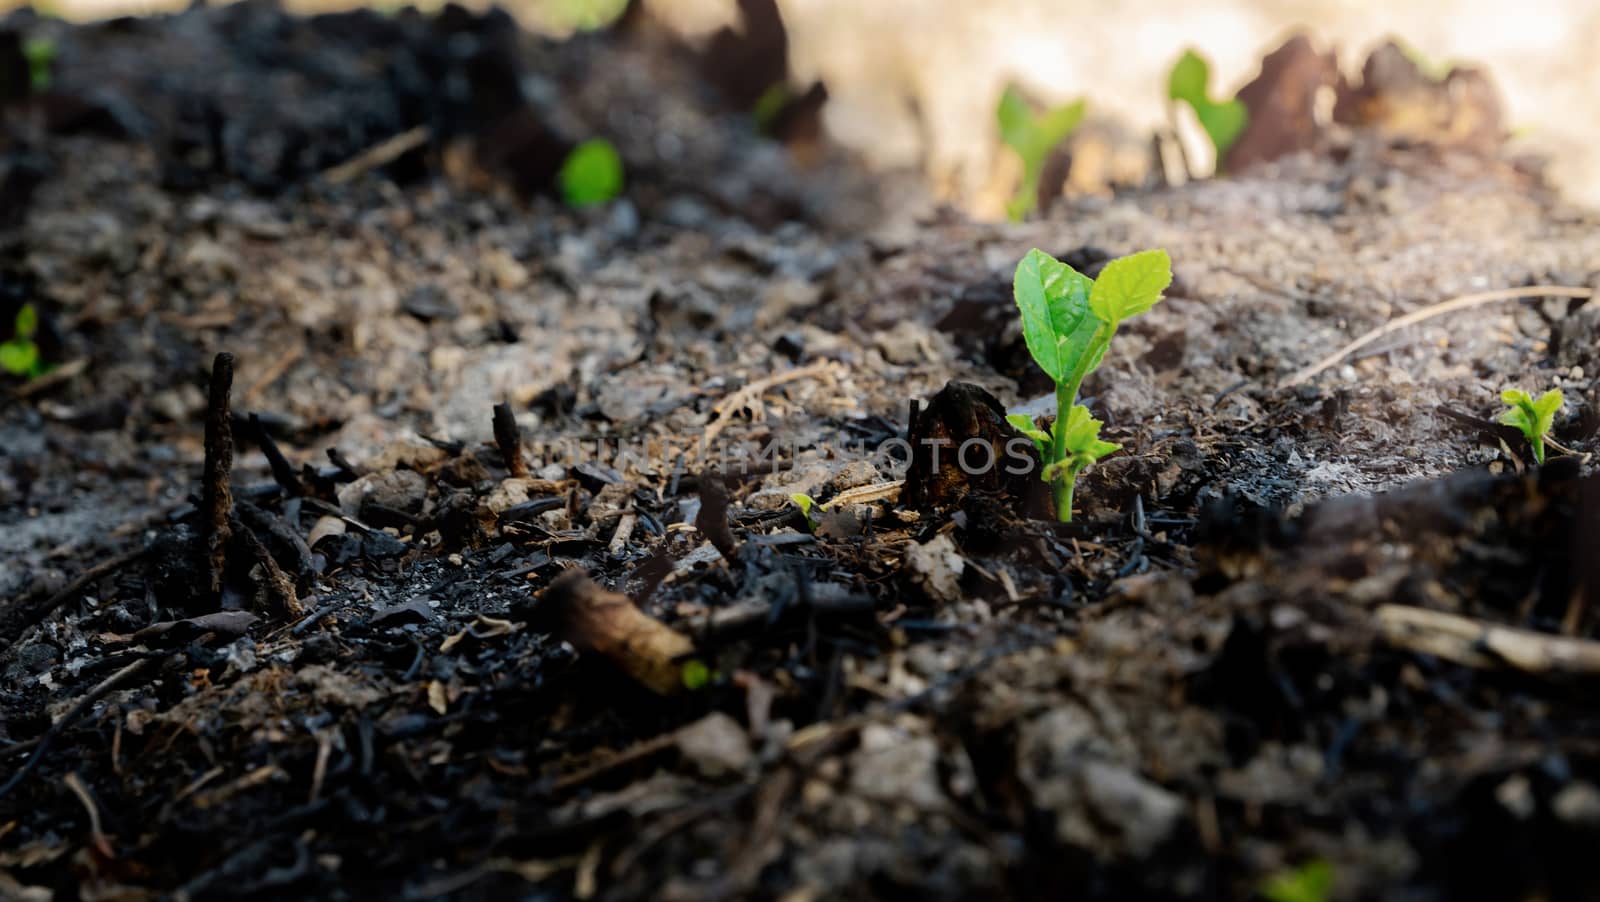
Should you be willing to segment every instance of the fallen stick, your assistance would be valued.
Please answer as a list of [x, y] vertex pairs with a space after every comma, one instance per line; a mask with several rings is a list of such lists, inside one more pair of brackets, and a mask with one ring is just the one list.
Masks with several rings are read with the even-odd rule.
[[1324, 358], [1290, 376], [1281, 386], [1286, 388], [1298, 385], [1337, 364], [1353, 353], [1384, 336], [1424, 321], [1453, 312], [1493, 302], [1551, 296], [1585, 300], [1593, 297], [1593, 290], [1585, 287], [1538, 285], [1518, 288], [1502, 289], [1464, 295], [1414, 311], [1368, 332]]
[[18, 603], [5, 608], [0, 615], [0, 641], [8, 645], [16, 640], [28, 627], [50, 615], [58, 608], [78, 595], [91, 583], [128, 564], [143, 557], [148, 553], [148, 549], [141, 548], [124, 553], [95, 565], [82, 573], [70, 583], [40, 604], [29, 606]]
[[1398, 647], [1442, 658], [1465, 666], [1486, 669], [1508, 666], [1533, 674], [1591, 675], [1600, 673], [1600, 641], [1572, 638], [1491, 624], [1465, 617], [1416, 607], [1390, 604], [1381, 606], [1376, 613], [1377, 626], [1384, 639]]
[[539, 613], [565, 638], [577, 647], [603, 655], [640, 683], [659, 695], [669, 695], [683, 689], [682, 662], [694, 652], [694, 645], [688, 637], [645, 614], [625, 595], [607, 590], [592, 581], [585, 571], [574, 567], [555, 579], [538, 602]]
[[335, 185], [347, 182], [371, 170], [388, 164], [410, 151], [427, 143], [431, 138], [431, 130], [425, 125], [415, 127], [386, 139], [368, 148], [346, 162], [333, 166], [322, 173], [323, 181]]

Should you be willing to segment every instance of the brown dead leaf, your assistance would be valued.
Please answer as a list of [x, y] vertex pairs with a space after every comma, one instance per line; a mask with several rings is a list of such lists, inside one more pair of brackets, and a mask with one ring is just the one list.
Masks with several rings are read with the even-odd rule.
[[1483, 69], [1467, 66], [1453, 66], [1441, 80], [1431, 77], [1393, 40], [1375, 49], [1364, 63], [1360, 87], [1341, 91], [1333, 112], [1336, 122], [1374, 128], [1392, 137], [1416, 141], [1493, 150], [1506, 138], [1502, 105], [1495, 88]]
[[1236, 98], [1245, 104], [1249, 116], [1245, 129], [1219, 162], [1219, 169], [1232, 172], [1294, 152], [1315, 148], [1322, 138], [1323, 127], [1316, 119], [1317, 95], [1325, 88], [1336, 89], [1343, 82], [1334, 53], [1318, 54], [1306, 36], [1296, 35], [1263, 59], [1260, 74], [1237, 92]]

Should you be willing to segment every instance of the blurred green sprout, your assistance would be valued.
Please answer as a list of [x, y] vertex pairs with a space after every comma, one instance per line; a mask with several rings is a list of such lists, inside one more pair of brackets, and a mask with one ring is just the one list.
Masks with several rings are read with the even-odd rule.
[[581, 143], [569, 153], [558, 174], [559, 183], [563, 198], [570, 206], [583, 207], [606, 203], [622, 193], [624, 181], [622, 160], [614, 146], [604, 138], [594, 138]]
[[1535, 399], [1527, 392], [1520, 389], [1507, 389], [1502, 392], [1502, 400], [1509, 408], [1501, 414], [1500, 423], [1518, 428], [1522, 432], [1532, 447], [1536, 461], [1541, 465], [1545, 463], [1545, 441], [1553, 425], [1554, 416], [1564, 403], [1564, 396], [1559, 389], [1551, 389]]
[[26, 41], [23, 47], [23, 54], [28, 67], [31, 88], [35, 93], [48, 90], [51, 84], [54, 65], [57, 54], [57, 47], [53, 40], [46, 38], [36, 38]]
[[1007, 215], [1013, 221], [1022, 221], [1037, 205], [1039, 185], [1044, 165], [1051, 151], [1064, 140], [1080, 123], [1086, 111], [1087, 102], [1081, 99], [1036, 114], [1015, 85], [1008, 85], [1001, 97], [997, 110], [997, 118], [1002, 141], [1017, 154], [1023, 165], [1023, 180], [1017, 192], [1007, 205]]
[[0, 344], [0, 369], [14, 376], [32, 378], [42, 374], [45, 369], [41, 353], [33, 338], [38, 328], [37, 312], [32, 304], [23, 304], [15, 318], [12, 338]]
[[1213, 100], [1209, 93], [1209, 65], [1206, 60], [1190, 48], [1176, 62], [1169, 73], [1168, 94], [1169, 100], [1186, 103], [1190, 106], [1215, 149], [1217, 166], [1220, 171], [1223, 157], [1236, 141], [1248, 123], [1248, 112], [1243, 103], [1236, 98], [1227, 100]]

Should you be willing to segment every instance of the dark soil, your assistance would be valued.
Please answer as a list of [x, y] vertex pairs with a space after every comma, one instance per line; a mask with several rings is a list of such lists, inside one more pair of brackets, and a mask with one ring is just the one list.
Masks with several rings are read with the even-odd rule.
[[[1594, 704], [1600, 624], [1600, 303], [1541, 296], [1471, 307], [1388, 337], [1295, 387], [1288, 377], [1369, 328], [1463, 292], [1600, 281], [1600, 215], [1563, 206], [1529, 169], [1485, 152], [1362, 133], [1219, 180], [1059, 204], [1048, 219], [1005, 227], [932, 212], [907, 178], [866, 173], [816, 137], [817, 92], [801, 93], [765, 138], [750, 111], [774, 58], [723, 34], [705, 57], [640, 20], [559, 44], [520, 33], [506, 16], [349, 14], [302, 20], [250, 3], [70, 29], [16, 13], [3, 27], [57, 42], [56, 77], [43, 92], [0, 81], [0, 323], [34, 304], [51, 372], [0, 391], [0, 896], [22, 898], [489, 898], [1253, 897], [1271, 880], [1331, 870], [1334, 898], [1600, 898], [1591, 852], [1600, 837], [1600, 709]], [[1035, 245], [1091, 273], [1111, 255], [1164, 246], [1178, 276], [1166, 302], [1125, 328], [1084, 394], [1123, 450], [1088, 473], [1071, 525], [1040, 520], [1039, 484], [865, 453], [892, 439], [1011, 440], [1004, 410], [1054, 413], [1014, 322], [1010, 270]], [[567, 149], [597, 133], [614, 141], [628, 166], [624, 199], [575, 212], [555, 198], [554, 174]], [[1493, 419], [1509, 386], [1566, 392], [1547, 466]], [[417, 140], [384, 163], [337, 168], [408, 132]], [[790, 494], [834, 502], [810, 529]]]

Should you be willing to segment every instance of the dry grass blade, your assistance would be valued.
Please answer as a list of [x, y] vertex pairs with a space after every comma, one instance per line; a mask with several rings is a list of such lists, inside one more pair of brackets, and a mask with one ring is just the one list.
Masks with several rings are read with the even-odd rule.
[[1498, 301], [1524, 299], [1546, 296], [1586, 299], [1593, 297], [1593, 290], [1584, 287], [1540, 285], [1490, 291], [1465, 295], [1432, 305], [1395, 319], [1357, 338], [1326, 357], [1290, 376], [1281, 386], [1286, 388], [1298, 385], [1334, 366], [1355, 352], [1381, 338], [1412, 325], [1456, 311]]

